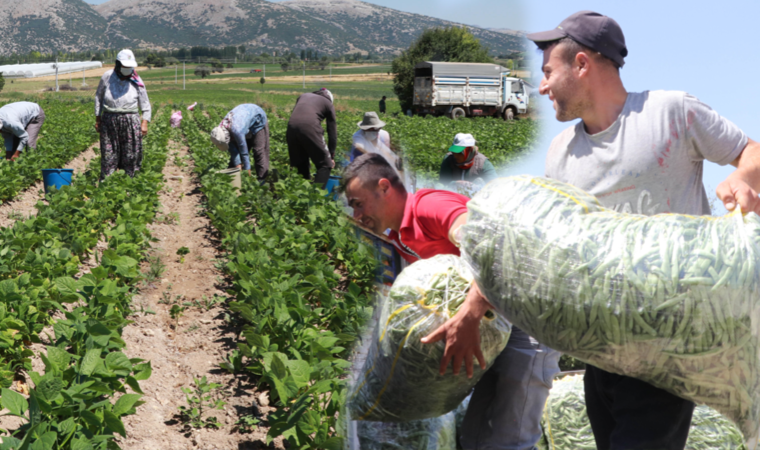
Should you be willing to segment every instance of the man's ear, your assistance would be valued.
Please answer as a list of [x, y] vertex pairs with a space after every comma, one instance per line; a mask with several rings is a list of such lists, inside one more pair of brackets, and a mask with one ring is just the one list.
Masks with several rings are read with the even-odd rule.
[[378, 182], [378, 189], [380, 193], [385, 194], [389, 192], [390, 192], [391, 184], [389, 180], [385, 178], [381, 178]]
[[577, 52], [575, 59], [575, 68], [577, 69], [579, 76], [583, 76], [587, 74], [590, 68], [591, 59], [587, 53], [583, 52]]

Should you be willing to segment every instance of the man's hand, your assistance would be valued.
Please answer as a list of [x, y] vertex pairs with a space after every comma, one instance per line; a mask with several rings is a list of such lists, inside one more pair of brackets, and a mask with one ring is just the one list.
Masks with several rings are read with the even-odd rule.
[[468, 378], [473, 377], [473, 356], [477, 359], [482, 370], [486, 369], [486, 362], [481, 350], [479, 324], [485, 313], [491, 306], [479, 290], [474, 281], [466, 299], [455, 316], [450, 319], [429, 335], [421, 339], [421, 343], [428, 344], [442, 340], [446, 340], [446, 347], [439, 371], [441, 375], [445, 374], [448, 364], [452, 361], [453, 375], [458, 375], [463, 360]]
[[738, 177], [730, 177], [719, 184], [716, 190], [717, 197], [721, 200], [728, 211], [733, 211], [738, 203], [741, 207], [742, 212], [754, 212], [760, 215], [760, 198], [758, 198], [758, 193], [743, 180]]
[[743, 213], [754, 212], [760, 215], [760, 200], [758, 200], [758, 191], [760, 191], [760, 143], [748, 138], [748, 142], [740, 154], [731, 164], [738, 168], [716, 187], [716, 194], [728, 211], [733, 211], [738, 203]]
[[141, 125], [141, 130], [142, 136], [146, 136], [148, 132], [148, 123], [146, 120], [142, 120]]
[[100, 126], [101, 120], [99, 116], [96, 116], [96, 120], [95, 125], [96, 132], [100, 133]]
[[329, 166], [331, 169], [335, 167], [335, 162], [333, 158], [330, 159], [330, 164]]

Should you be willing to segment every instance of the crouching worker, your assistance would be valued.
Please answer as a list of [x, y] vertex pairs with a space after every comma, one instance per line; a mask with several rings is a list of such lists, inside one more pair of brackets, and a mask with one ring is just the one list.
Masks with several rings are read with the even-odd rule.
[[42, 109], [38, 104], [30, 102], [18, 102], [8, 104], [0, 108], [0, 128], [4, 141], [6, 154], [5, 158], [12, 161], [18, 158], [26, 147], [36, 149], [38, 136], [45, 119], [45, 115]]
[[[355, 159], [347, 168], [343, 177], [343, 188], [356, 220], [377, 234], [388, 228], [392, 229], [390, 237], [408, 263], [443, 254], [459, 255], [459, 229], [467, 220], [467, 197], [450, 191], [423, 189], [409, 195], [395, 171], [381, 154], [365, 154]], [[505, 449], [532, 450], [541, 436], [540, 420], [553, 378], [558, 371], [559, 353], [539, 343], [517, 327], [513, 327], [507, 346], [476, 385], [463, 422], [461, 444], [464, 449]], [[492, 307], [474, 282], [466, 299], [457, 314], [428, 336], [422, 339], [422, 343], [433, 343], [445, 339], [446, 345], [439, 373], [445, 374], [450, 361], [455, 376], [463, 363], [468, 377], [472, 376], [474, 359], [484, 370], [486, 365], [480, 346], [479, 324], [484, 315]]]
[[270, 162], [269, 130], [267, 116], [262, 108], [254, 104], [242, 104], [229, 111], [220, 124], [211, 131], [211, 140], [220, 150], [229, 151], [230, 159], [228, 168], [241, 168], [251, 174], [251, 165], [249, 151], [253, 153], [256, 175], [259, 182], [263, 182], [268, 175]]

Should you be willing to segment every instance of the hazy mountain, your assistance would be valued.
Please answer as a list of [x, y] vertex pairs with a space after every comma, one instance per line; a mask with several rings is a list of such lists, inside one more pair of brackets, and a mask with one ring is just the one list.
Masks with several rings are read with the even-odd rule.
[[[43, 52], [123, 47], [127, 46], [148, 48], [173, 49], [181, 47], [243, 45], [254, 51], [293, 51], [297, 53], [304, 49], [318, 50], [321, 54], [370, 53], [390, 55], [406, 48], [427, 27], [459, 25], [423, 15], [407, 13], [355, 0], [294, 0], [278, 3], [261, 0], [112, 0], [94, 7], [79, 0], [0, 0], [0, 54], [25, 53], [35, 50]], [[467, 28], [496, 54], [526, 50], [526, 42], [522, 34], [491, 30], [475, 27]]]
[[8, 0], [0, 0], [0, 50], [3, 54], [26, 53], [31, 51], [50, 52], [54, 50], [68, 51], [101, 46], [107, 23], [90, 5], [81, 0], [36, 0], [30, 1]]

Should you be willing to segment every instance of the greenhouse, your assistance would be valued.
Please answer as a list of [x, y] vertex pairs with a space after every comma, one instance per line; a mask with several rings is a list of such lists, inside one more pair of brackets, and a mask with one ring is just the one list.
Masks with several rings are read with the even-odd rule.
[[[56, 63], [40, 63], [38, 64], [26, 64], [4, 65], [0, 66], [0, 72], [4, 77], [25, 78], [33, 78], [43, 76], [56, 75]], [[57, 62], [59, 75], [77, 72], [85, 70], [101, 68], [103, 63], [97, 61], [87, 61], [83, 62]]]

